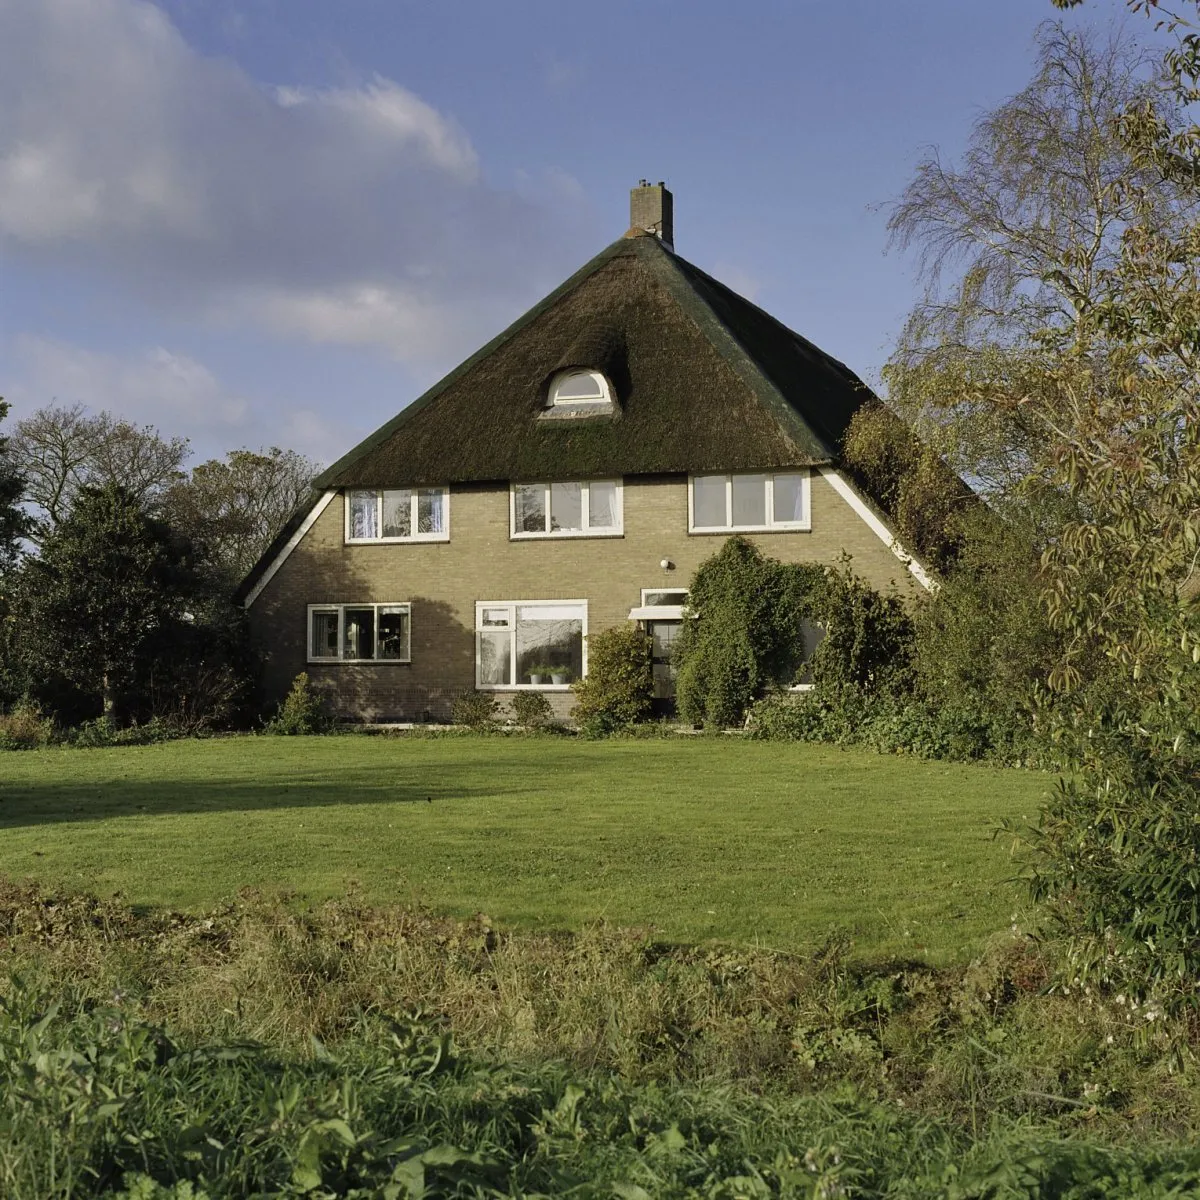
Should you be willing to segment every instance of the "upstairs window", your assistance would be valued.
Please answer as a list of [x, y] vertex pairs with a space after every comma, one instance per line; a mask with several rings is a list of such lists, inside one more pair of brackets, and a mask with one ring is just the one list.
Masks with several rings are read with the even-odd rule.
[[607, 379], [598, 371], [568, 371], [557, 376], [551, 383], [548, 396], [550, 406], [593, 405], [611, 403], [611, 396]]
[[378, 661], [407, 663], [411, 661], [411, 606], [408, 602], [387, 604], [333, 604], [308, 606], [308, 662], [363, 662]]
[[515, 539], [544, 537], [619, 536], [623, 531], [623, 487], [617, 480], [593, 480], [589, 481], [524, 483], [512, 485], [510, 496], [511, 536]]
[[345, 541], [350, 542], [390, 542], [445, 541], [449, 539], [448, 487], [386, 490], [355, 490], [348, 493], [346, 507], [346, 526]]
[[770, 474], [761, 473], [698, 475], [689, 480], [689, 533], [780, 530], [807, 530], [811, 528], [810, 503], [810, 477], [806, 470]]

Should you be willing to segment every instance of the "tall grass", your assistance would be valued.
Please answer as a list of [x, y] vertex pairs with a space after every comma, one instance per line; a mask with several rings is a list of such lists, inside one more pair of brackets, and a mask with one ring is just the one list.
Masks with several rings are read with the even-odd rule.
[[1200, 1131], [1200, 1090], [1193, 1085], [1196, 1030], [1188, 1020], [1134, 1007], [1115, 997], [1046, 995], [1047, 965], [1037, 944], [1016, 933], [997, 940], [974, 964], [940, 969], [903, 961], [855, 962], [837, 937], [810, 955], [665, 945], [640, 932], [597, 925], [574, 935], [505, 934], [481, 917], [463, 922], [400, 909], [369, 907], [352, 897], [301, 913], [282, 900], [250, 894], [204, 915], [134, 910], [113, 901], [45, 894], [32, 885], [0, 884], [0, 947], [5, 965], [41, 994], [70, 993], [81, 1006], [105, 1005], [118, 995], [125, 1010], [191, 1043], [253, 1040], [300, 1059], [310, 1056], [314, 1038], [329, 1048], [355, 1036], [364, 1017], [421, 1011], [442, 1022], [465, 1052], [492, 1061], [526, 1065], [557, 1062], [574, 1071], [601, 1071], [639, 1085], [734, 1086], [764, 1095], [795, 1096], [850, 1087], [858, 1094], [929, 1115], [979, 1138], [995, 1120], [1050, 1122], [1067, 1131], [1096, 1131], [1115, 1138], [1182, 1135]]

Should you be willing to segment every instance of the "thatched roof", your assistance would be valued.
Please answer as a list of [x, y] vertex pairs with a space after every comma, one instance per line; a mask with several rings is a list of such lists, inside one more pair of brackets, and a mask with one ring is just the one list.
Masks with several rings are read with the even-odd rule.
[[[870, 393], [847, 368], [649, 236], [620, 238], [491, 342], [329, 468], [314, 484], [320, 488], [373, 487], [788, 467], [832, 462], [851, 415]], [[547, 384], [558, 371], [571, 366], [598, 368], [610, 379], [616, 403], [614, 414], [567, 421], [543, 421]]]

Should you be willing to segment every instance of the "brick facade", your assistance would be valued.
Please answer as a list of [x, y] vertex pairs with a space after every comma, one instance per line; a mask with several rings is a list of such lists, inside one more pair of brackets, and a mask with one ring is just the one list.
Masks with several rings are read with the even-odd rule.
[[[347, 546], [344, 541], [345, 495], [336, 495], [251, 605], [248, 617], [267, 658], [265, 688], [268, 702], [277, 702], [298, 672], [305, 671], [342, 717], [373, 722], [447, 719], [452, 699], [475, 686], [475, 605], [477, 601], [587, 599], [589, 633], [627, 621], [644, 588], [686, 587], [698, 565], [718, 550], [726, 534], [688, 534], [687, 479], [681, 476], [627, 478], [624, 485], [624, 535], [612, 538], [510, 539], [509, 490], [505, 484], [453, 486], [449, 495], [449, 542]], [[903, 564], [817, 471], [811, 481], [811, 531], [746, 534], [768, 555], [785, 561], [834, 563], [844, 551], [852, 556], [854, 569], [876, 588], [912, 591], [914, 584]], [[358, 602], [411, 602], [411, 663], [307, 663], [307, 605]], [[566, 715], [572, 703], [571, 693], [546, 693], [559, 715]], [[672, 560], [675, 569], [662, 570], [662, 559]]]

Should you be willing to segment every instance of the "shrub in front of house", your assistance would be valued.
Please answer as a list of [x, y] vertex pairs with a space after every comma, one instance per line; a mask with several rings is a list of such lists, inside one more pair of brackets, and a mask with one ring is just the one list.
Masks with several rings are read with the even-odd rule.
[[741, 725], [751, 704], [773, 686], [785, 686], [793, 680], [806, 655], [802, 624], [813, 615], [816, 592], [823, 586], [826, 568], [807, 564], [785, 564], [768, 557], [742, 536], [729, 537], [719, 552], [701, 564], [689, 587], [688, 608], [698, 615], [684, 620], [676, 645], [678, 710], [687, 722], [719, 728]]
[[268, 734], [290, 736], [317, 734], [328, 731], [332, 723], [321, 698], [312, 687], [307, 673], [301, 672], [295, 678], [288, 694], [280, 704], [275, 717], [265, 726]]
[[522, 691], [513, 696], [511, 703], [512, 714], [517, 723], [531, 730], [545, 729], [553, 724], [553, 712], [550, 704], [545, 695], [537, 691]]
[[584, 733], [599, 736], [626, 728], [646, 719], [650, 715], [653, 690], [650, 640], [640, 628], [632, 624], [610, 628], [588, 636], [588, 676], [572, 684], [577, 701], [573, 716]]
[[451, 719], [453, 723], [477, 730], [490, 729], [496, 724], [500, 706], [496, 699], [486, 693], [469, 691], [463, 693], [454, 700], [451, 706]]

